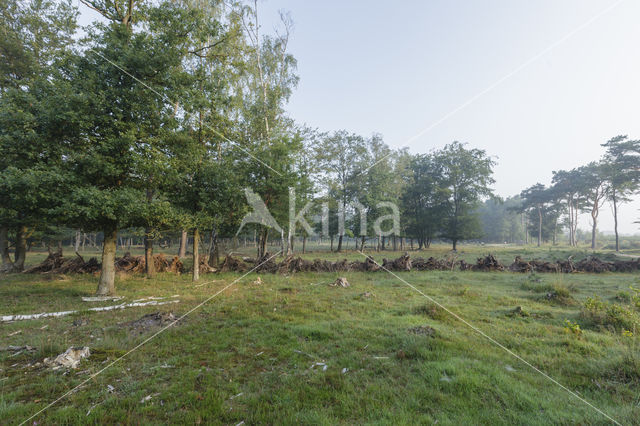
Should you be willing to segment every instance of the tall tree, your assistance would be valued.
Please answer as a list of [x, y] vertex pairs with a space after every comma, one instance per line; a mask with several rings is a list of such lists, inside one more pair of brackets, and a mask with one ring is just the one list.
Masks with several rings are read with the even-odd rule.
[[401, 198], [403, 215], [403, 220], [407, 225], [407, 229], [410, 235], [418, 239], [418, 249], [425, 247], [429, 248], [432, 240], [442, 230], [449, 207], [449, 199], [450, 195], [449, 188], [445, 186], [442, 165], [436, 161], [435, 154], [424, 154], [413, 157], [410, 166], [410, 172], [408, 180]]
[[[46, 226], [46, 221], [55, 217], [52, 212], [64, 196], [56, 190], [63, 185], [64, 179], [59, 169], [64, 159], [64, 148], [67, 144], [67, 136], [76, 131], [76, 122], [72, 106], [74, 97], [61, 77], [61, 68], [71, 51], [76, 23], [77, 12], [68, 1], [47, 1], [43, 0], [23, 1], [0, 0], [0, 130], [0, 249], [2, 261], [1, 271], [21, 271], [24, 267], [27, 249], [26, 240], [28, 235]], [[9, 229], [13, 230], [15, 253], [14, 262], [10, 260], [8, 246]]]
[[543, 239], [543, 221], [544, 213], [548, 205], [552, 201], [551, 192], [543, 185], [538, 183], [522, 191], [520, 195], [523, 201], [522, 208], [526, 211], [533, 210], [536, 218], [537, 230], [537, 246], [540, 247]]
[[608, 194], [608, 198], [612, 205], [614, 221], [615, 243], [615, 249], [619, 252], [618, 213], [618, 209], [620, 204], [628, 202], [632, 199], [629, 197], [640, 189], [640, 140], [631, 140], [626, 136], [616, 136], [601, 146], [608, 148], [603, 161], [603, 171], [606, 177], [609, 190]]
[[[352, 211], [353, 224], [352, 233], [361, 238], [361, 250], [363, 249], [367, 234], [375, 236], [374, 224], [372, 219], [382, 214], [381, 203], [397, 201], [399, 192], [398, 182], [394, 169], [397, 162], [395, 156], [379, 134], [374, 134], [365, 141], [365, 145], [360, 157], [355, 160], [357, 169], [354, 176], [350, 179], [346, 186], [352, 188], [352, 202], [358, 202], [360, 211]], [[361, 221], [364, 217], [369, 218], [364, 225]], [[381, 241], [382, 236], [376, 236]]]
[[[326, 174], [326, 183], [327, 191], [338, 200], [338, 215], [345, 216], [349, 205], [357, 191], [358, 185], [356, 178], [362, 172], [366, 172], [366, 167], [373, 164], [363, 161], [367, 155], [366, 143], [363, 137], [340, 130], [327, 135], [318, 147], [319, 157]], [[344, 227], [338, 227], [338, 243], [336, 251], [341, 252], [344, 235]]]
[[181, 68], [192, 23], [186, 11], [169, 2], [164, 2], [148, 7], [132, 1], [88, 0], [84, 3], [98, 11], [110, 21], [106, 24], [96, 23], [91, 27], [85, 51], [79, 57], [70, 77], [78, 92], [85, 94], [84, 126], [82, 138], [78, 138], [68, 159], [70, 169], [73, 173], [74, 185], [69, 213], [70, 221], [83, 229], [100, 230], [104, 233], [102, 268], [97, 290], [98, 294], [115, 294], [115, 271], [114, 265], [118, 230], [135, 224], [140, 215], [139, 205], [153, 202], [155, 180], [149, 174], [149, 164], [158, 165], [166, 161], [165, 139], [159, 129], [170, 129], [175, 126], [175, 106], [169, 99], [176, 89], [176, 78]]
[[553, 186], [553, 191], [559, 198], [563, 198], [565, 203], [564, 211], [566, 215], [566, 221], [569, 231], [569, 244], [572, 246], [577, 246], [577, 238], [578, 214], [583, 209], [584, 199], [582, 192], [582, 183], [580, 180], [580, 172], [576, 169], [568, 171], [561, 170], [559, 171], [554, 171], [552, 180]]
[[578, 168], [576, 172], [581, 185], [581, 189], [585, 202], [584, 209], [590, 213], [592, 227], [591, 238], [591, 248], [596, 249], [597, 227], [600, 209], [607, 198], [609, 194], [609, 187], [604, 163], [600, 162], [592, 162], [587, 165]]
[[[295, 186], [297, 178], [295, 163], [297, 155], [303, 147], [302, 140], [296, 134], [296, 128], [292, 120], [286, 116], [284, 108], [298, 82], [296, 71], [297, 61], [288, 51], [289, 41], [292, 24], [291, 18], [286, 13], [281, 13], [281, 25], [274, 35], [262, 35], [257, 0], [251, 5], [244, 6], [238, 14], [245, 38], [243, 49], [243, 70], [237, 82], [236, 90], [239, 94], [239, 122], [237, 136], [243, 152], [249, 155], [244, 164], [247, 183], [261, 198], [279, 224], [288, 222], [289, 204], [289, 189]], [[269, 228], [261, 226], [259, 232], [258, 257], [263, 257], [266, 253], [266, 243], [269, 236]], [[283, 250], [286, 238], [283, 232], [280, 236]]]
[[483, 150], [473, 148], [468, 150], [464, 144], [456, 141], [446, 146], [435, 154], [435, 161], [442, 167], [443, 181], [443, 187], [450, 194], [447, 201], [448, 207], [443, 227], [442, 236], [452, 241], [452, 248], [456, 251], [458, 241], [468, 239], [481, 237], [482, 233], [476, 209], [482, 199], [494, 195], [490, 186], [495, 182], [492, 176], [495, 163]]

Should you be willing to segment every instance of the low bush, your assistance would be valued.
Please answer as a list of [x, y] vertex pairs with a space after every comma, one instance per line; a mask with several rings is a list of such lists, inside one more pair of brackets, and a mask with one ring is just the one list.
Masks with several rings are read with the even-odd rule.
[[637, 329], [640, 325], [640, 320], [635, 312], [620, 305], [613, 303], [606, 303], [597, 296], [587, 298], [581, 312], [581, 318], [592, 326], [603, 328], [613, 331], [622, 332]]

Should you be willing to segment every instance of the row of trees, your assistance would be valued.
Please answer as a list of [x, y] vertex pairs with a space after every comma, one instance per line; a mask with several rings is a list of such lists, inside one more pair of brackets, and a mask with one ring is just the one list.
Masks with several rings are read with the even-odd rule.
[[[60, 226], [103, 234], [102, 270], [97, 293], [114, 293], [114, 260], [118, 231], [129, 228], [143, 229], [148, 260], [153, 252], [153, 241], [169, 229], [189, 229], [195, 240], [194, 255], [197, 263], [202, 231], [210, 232], [213, 241], [241, 218], [245, 209], [241, 188], [251, 186], [271, 205], [280, 205], [288, 187], [302, 184], [303, 131], [284, 114], [285, 104], [297, 82], [295, 59], [286, 51], [291, 21], [283, 14], [280, 33], [262, 35], [256, 1], [252, 4], [206, 1], [81, 0], [84, 5], [99, 12], [103, 19], [90, 25], [81, 39], [77, 34], [77, 11], [69, 0], [1, 0], [0, 59], [0, 247], [4, 270], [22, 270], [26, 253], [26, 241], [34, 232], [53, 233]], [[153, 262], [147, 261], [148, 275], [153, 276]], [[14, 260], [8, 256], [13, 245]], [[193, 279], [199, 279], [196, 266]]]
[[576, 238], [579, 213], [588, 213], [591, 224], [591, 248], [596, 248], [598, 218], [605, 202], [610, 202], [614, 220], [615, 246], [616, 252], [620, 248], [618, 228], [619, 218], [618, 212], [621, 204], [631, 201], [631, 197], [640, 190], [640, 140], [633, 140], [625, 136], [617, 136], [602, 145], [607, 150], [600, 160], [568, 171], [562, 170], [553, 172], [552, 186], [547, 187], [539, 183], [523, 190], [520, 196], [522, 201], [520, 206], [514, 206], [514, 210], [525, 213], [529, 226], [537, 235], [537, 245], [551, 237], [555, 241], [560, 228], [567, 228], [570, 243], [573, 247], [578, 244]]
[[[295, 236], [325, 231], [341, 252], [344, 236], [359, 237], [361, 250], [369, 237], [381, 245], [386, 244], [373, 219], [394, 212], [401, 217], [399, 228], [392, 227], [394, 236], [414, 238], [422, 249], [435, 238], [451, 240], [454, 250], [459, 241], [482, 237], [482, 201], [500, 202], [492, 194], [494, 160], [481, 150], [456, 142], [427, 154], [414, 155], [405, 150], [391, 150], [377, 134], [368, 138], [345, 131], [322, 133], [294, 122], [285, 112], [285, 106], [298, 81], [295, 58], [287, 52], [292, 20], [282, 13], [280, 29], [272, 34], [262, 34], [257, 4], [211, 0], [80, 0], [85, 6], [97, 11], [104, 18], [84, 29], [83, 37], [77, 35], [77, 11], [69, 0], [0, 0], [0, 153], [0, 250], [3, 270], [22, 271], [29, 241], [58, 238], [66, 233], [101, 235], [103, 252], [98, 294], [115, 293], [114, 263], [118, 234], [133, 232], [143, 236], [148, 276], [154, 276], [152, 257], [155, 243], [176, 232], [182, 235], [182, 253], [188, 235], [192, 236], [194, 265], [201, 261], [200, 250], [207, 242], [203, 261], [216, 265], [219, 238], [234, 235], [248, 210], [245, 187], [260, 198], [280, 227], [279, 235], [263, 224], [248, 224], [241, 232], [258, 236], [258, 259], [266, 256], [267, 240], [280, 239], [283, 253], [292, 253]], [[533, 214], [538, 214], [541, 233], [552, 216], [573, 218], [597, 197], [597, 206], [606, 198], [620, 204], [637, 188], [621, 177], [609, 180], [597, 187], [589, 184], [568, 195], [559, 171], [554, 178], [558, 203], [539, 198], [548, 189], [537, 187], [524, 191], [519, 201], [506, 201], [532, 224]], [[631, 175], [637, 161], [637, 142], [621, 138], [609, 143], [606, 163]], [[312, 201], [306, 217], [330, 215], [310, 228], [301, 221], [291, 221], [292, 206], [302, 207]], [[199, 268], [193, 267], [193, 279], [198, 280]], [[584, 186], [584, 177], [574, 178]]]

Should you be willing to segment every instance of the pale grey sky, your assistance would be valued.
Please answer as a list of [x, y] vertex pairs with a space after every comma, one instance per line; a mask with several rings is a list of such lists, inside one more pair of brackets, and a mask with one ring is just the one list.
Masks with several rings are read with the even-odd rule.
[[[537, 182], [549, 184], [552, 170], [573, 168], [599, 158], [603, 151], [599, 145], [618, 133], [640, 138], [639, 100], [640, 38], [640, 0], [486, 0], [482, 1], [424, 0], [388, 2], [365, 0], [270, 0], [259, 2], [264, 32], [277, 25], [278, 9], [291, 12], [295, 25], [290, 45], [291, 51], [298, 60], [300, 83], [291, 100], [288, 110], [294, 119], [325, 131], [344, 129], [366, 135], [379, 131], [391, 147], [408, 146], [412, 152], [426, 152], [457, 139], [483, 149], [498, 160], [495, 189], [502, 196], [512, 195]], [[612, 9], [472, 102], [407, 145], [408, 140], [559, 41], [613, 5]], [[640, 228], [632, 222], [640, 218], [638, 200], [621, 208], [621, 232], [636, 233]], [[599, 229], [606, 231], [613, 228], [610, 210], [606, 205], [601, 214]], [[84, 23], [90, 19], [89, 10], [81, 5]], [[585, 214], [581, 228], [589, 226]]]
[[[380, 131], [388, 144], [396, 148], [407, 146], [406, 141], [566, 36], [614, 4], [608, 12], [408, 145], [412, 152], [425, 152], [455, 140], [467, 142], [498, 158], [495, 189], [502, 196], [512, 195], [537, 182], [550, 184], [552, 170], [573, 168], [599, 158], [603, 151], [599, 144], [620, 133], [640, 139], [640, 79], [640, 49], [639, 0], [589, 0], [497, 0], [475, 1], [445, 0], [382, 2], [358, 0], [313, 2], [298, 0], [269, 0], [260, 3], [266, 30], [275, 24], [278, 9], [289, 10], [296, 24], [290, 49], [298, 60], [300, 84], [288, 107], [294, 118], [322, 130], [345, 129], [364, 134]], [[637, 233], [640, 202], [622, 207], [620, 230]], [[608, 206], [601, 212], [601, 231], [614, 228], [610, 210]], [[582, 226], [589, 226], [585, 215]]]

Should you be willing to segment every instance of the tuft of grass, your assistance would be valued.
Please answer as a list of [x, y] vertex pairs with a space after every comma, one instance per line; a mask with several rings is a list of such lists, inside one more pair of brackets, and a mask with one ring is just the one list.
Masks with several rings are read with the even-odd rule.
[[423, 315], [437, 321], [447, 321], [450, 319], [450, 315], [443, 309], [435, 304], [431, 303], [427, 303], [429, 304], [420, 305], [416, 307], [412, 310], [413, 314], [418, 315]]

